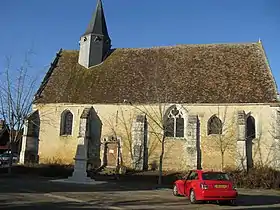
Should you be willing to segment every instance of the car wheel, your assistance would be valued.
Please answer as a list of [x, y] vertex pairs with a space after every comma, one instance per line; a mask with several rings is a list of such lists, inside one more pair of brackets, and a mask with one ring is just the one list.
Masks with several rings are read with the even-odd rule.
[[178, 189], [176, 185], [176, 183], [173, 187], [173, 191], [172, 189], [173, 193], [174, 196], [179, 196]]
[[197, 203], [195, 194], [194, 190], [191, 190], [190, 193], [189, 199], [191, 204], [196, 204]]

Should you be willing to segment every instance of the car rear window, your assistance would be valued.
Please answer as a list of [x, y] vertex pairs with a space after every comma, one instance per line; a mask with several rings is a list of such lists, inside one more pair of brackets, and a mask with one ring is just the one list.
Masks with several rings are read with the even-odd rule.
[[227, 181], [231, 179], [229, 177], [228, 174], [220, 172], [204, 172], [206, 173], [202, 173], [202, 179], [205, 180], [212, 180]]

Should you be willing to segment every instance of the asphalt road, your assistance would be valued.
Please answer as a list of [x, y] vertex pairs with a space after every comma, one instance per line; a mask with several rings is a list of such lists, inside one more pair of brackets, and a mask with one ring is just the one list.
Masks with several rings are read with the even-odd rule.
[[109, 182], [101, 184], [91, 185], [82, 185], [51, 182], [47, 179], [31, 178], [6, 178], [0, 177], [0, 208], [5, 209], [49, 209], [53, 210], [58, 209], [112, 209], [116, 210], [135, 209], [223, 209], [273, 209], [280, 209], [280, 192], [269, 190], [249, 190], [239, 189], [240, 195], [237, 206], [220, 206], [216, 204], [206, 204], [194, 205], [190, 204], [186, 198], [182, 197], [174, 197], [170, 189], [156, 189], [148, 185], [133, 183], [123, 183]]

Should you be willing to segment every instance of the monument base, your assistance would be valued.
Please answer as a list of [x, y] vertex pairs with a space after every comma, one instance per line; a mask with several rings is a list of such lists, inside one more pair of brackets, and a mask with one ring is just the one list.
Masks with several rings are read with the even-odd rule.
[[95, 180], [88, 177], [84, 177], [82, 180], [79, 176], [78, 178], [73, 176], [72, 177], [68, 177], [67, 179], [49, 180], [52, 182], [66, 183], [79, 184], [91, 185], [104, 184], [108, 182], [105, 181], [95, 181]]

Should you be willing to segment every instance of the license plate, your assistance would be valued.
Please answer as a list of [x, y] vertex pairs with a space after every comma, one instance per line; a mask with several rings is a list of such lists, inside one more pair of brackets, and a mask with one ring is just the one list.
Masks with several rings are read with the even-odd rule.
[[215, 185], [215, 188], [227, 188], [227, 185]]

